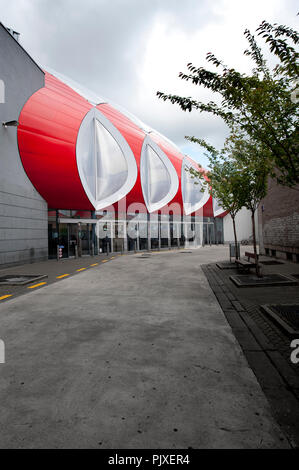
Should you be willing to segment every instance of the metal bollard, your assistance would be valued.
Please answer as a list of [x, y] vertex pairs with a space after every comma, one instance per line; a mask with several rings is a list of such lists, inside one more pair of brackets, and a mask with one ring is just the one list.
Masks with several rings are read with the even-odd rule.
[[94, 244], [92, 241], [91, 248], [91, 256], [94, 257], [95, 253]]
[[60, 258], [59, 257], [59, 244], [57, 244], [57, 260], [58, 262]]
[[79, 246], [75, 245], [75, 257], [77, 260], [78, 256], [78, 247]]

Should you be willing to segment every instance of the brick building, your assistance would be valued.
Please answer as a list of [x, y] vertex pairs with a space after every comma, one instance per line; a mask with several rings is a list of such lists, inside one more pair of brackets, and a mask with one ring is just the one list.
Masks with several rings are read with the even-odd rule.
[[266, 198], [262, 200], [259, 209], [259, 224], [260, 252], [269, 255], [299, 262], [299, 186], [294, 189], [288, 188], [277, 184], [275, 180], [270, 180], [268, 192]]

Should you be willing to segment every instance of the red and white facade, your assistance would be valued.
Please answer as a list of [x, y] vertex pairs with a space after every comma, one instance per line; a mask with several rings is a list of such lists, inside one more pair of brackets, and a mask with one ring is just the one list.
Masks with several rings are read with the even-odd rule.
[[[170, 141], [146, 126], [136, 118], [125, 111], [121, 111], [102, 98], [94, 95], [55, 73], [45, 72], [45, 86], [33, 94], [24, 106], [19, 117], [18, 142], [20, 156], [26, 173], [37, 190], [52, 209], [84, 210], [99, 211], [123, 201], [127, 210], [133, 205], [140, 202], [140, 207], [144, 207], [144, 212], [154, 213], [170, 206], [183, 215], [190, 215], [202, 209], [205, 216], [213, 216], [213, 204], [208, 192], [202, 193], [188, 171], [188, 167], [199, 169], [198, 165], [188, 157], [183, 155]], [[217, 215], [221, 215], [221, 210], [217, 209]]]

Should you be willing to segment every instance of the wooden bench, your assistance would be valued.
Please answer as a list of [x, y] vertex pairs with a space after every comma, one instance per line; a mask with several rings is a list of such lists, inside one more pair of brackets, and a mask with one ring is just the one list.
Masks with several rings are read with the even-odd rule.
[[[256, 255], [253, 253], [249, 252], [245, 252], [245, 257], [247, 257], [247, 261], [246, 259], [237, 259], [235, 260], [238, 269], [241, 268], [245, 271], [245, 269], [248, 273], [250, 269], [257, 266], [256, 265], [258, 260], [258, 255]], [[250, 261], [252, 258], [254, 261], [255, 262]]]

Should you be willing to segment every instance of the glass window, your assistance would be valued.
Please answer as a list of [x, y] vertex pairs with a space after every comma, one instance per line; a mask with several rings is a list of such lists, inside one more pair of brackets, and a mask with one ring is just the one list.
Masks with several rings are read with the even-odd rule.
[[203, 194], [201, 191], [202, 187], [202, 183], [195, 177], [194, 177], [189, 173], [189, 169], [191, 165], [190, 166], [184, 165], [184, 203], [194, 205], [202, 200]]
[[141, 182], [144, 199], [149, 212], [153, 212], [159, 209], [168, 203], [176, 194], [178, 187], [178, 179], [177, 174], [172, 164], [164, 152], [147, 136], [144, 141], [141, 156]]
[[181, 180], [182, 191], [182, 195], [185, 213], [188, 215], [194, 212], [202, 207], [206, 203], [209, 198], [209, 194], [206, 189], [203, 193], [201, 190], [203, 186], [200, 180], [192, 175], [189, 170], [191, 168], [198, 170], [190, 161], [184, 158], [182, 165]]
[[158, 155], [153, 149], [150, 145], [147, 145], [144, 166], [146, 173], [144, 180], [145, 180], [145, 190], [147, 194], [147, 200], [152, 204], [158, 202], [166, 196], [169, 191], [171, 182], [169, 174], [165, 165]]
[[126, 195], [133, 187], [137, 178], [137, 167], [134, 155], [130, 147], [122, 135], [106, 117], [98, 109], [94, 108], [86, 114], [82, 122], [79, 130], [76, 148], [78, 171], [86, 193], [96, 210], [100, 210], [116, 202]]
[[125, 184], [128, 173], [128, 167], [126, 160], [122, 151], [115, 139], [113, 137], [101, 123], [96, 118], [95, 122], [96, 142], [96, 153], [97, 175], [97, 200], [104, 199], [116, 192]]

